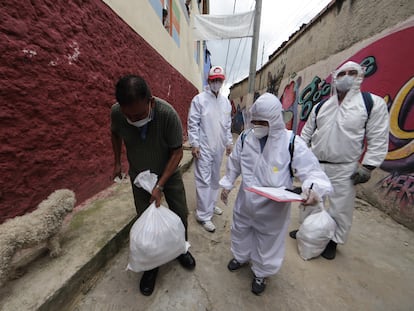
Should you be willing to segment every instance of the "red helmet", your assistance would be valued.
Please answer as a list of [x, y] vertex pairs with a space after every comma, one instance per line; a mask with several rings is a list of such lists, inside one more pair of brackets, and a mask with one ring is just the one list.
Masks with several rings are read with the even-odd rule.
[[223, 68], [219, 66], [214, 66], [209, 70], [208, 80], [219, 79], [225, 80], [225, 77]]

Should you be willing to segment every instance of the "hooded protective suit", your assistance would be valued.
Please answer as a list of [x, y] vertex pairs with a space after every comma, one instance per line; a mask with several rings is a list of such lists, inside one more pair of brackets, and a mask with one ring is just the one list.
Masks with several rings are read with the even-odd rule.
[[[333, 241], [341, 244], [346, 242], [352, 223], [355, 195], [355, 188], [350, 176], [355, 172], [358, 166], [358, 162], [363, 152], [364, 136], [367, 140], [367, 149], [361, 164], [377, 167], [382, 163], [386, 155], [388, 147], [389, 118], [386, 104], [382, 98], [372, 94], [373, 106], [369, 119], [360, 89], [364, 74], [361, 66], [355, 62], [349, 61], [336, 70], [333, 75], [332, 95], [319, 110], [317, 117], [317, 122], [315, 122], [315, 107], [312, 111], [300, 135], [310, 147], [320, 162], [322, 168], [328, 176], [334, 188], [334, 193], [328, 197], [330, 207], [328, 211], [337, 224], [337, 229]], [[358, 74], [343, 100], [339, 103], [336, 89], [338, 72], [357, 69]]]
[[220, 168], [225, 148], [233, 144], [231, 129], [231, 105], [228, 99], [220, 94], [216, 97], [207, 85], [205, 91], [195, 96], [192, 101], [188, 118], [188, 132], [189, 142], [191, 146], [200, 148], [200, 158], [195, 160], [195, 177], [197, 200], [196, 218], [200, 221], [206, 221], [211, 220], [216, 202], [219, 188]]
[[[269, 122], [269, 133], [262, 152], [260, 142], [251, 129], [247, 131], [243, 143], [240, 134], [232, 153], [228, 159], [226, 175], [220, 180], [220, 185], [228, 191], [232, 188], [237, 177], [241, 174], [242, 180], [233, 211], [233, 222], [231, 230], [231, 249], [235, 259], [242, 263], [250, 261], [252, 265], [252, 269], [256, 277], [265, 277], [275, 274], [280, 268], [284, 257], [285, 247], [285, 239], [288, 228], [290, 213], [290, 203], [279, 203], [245, 190], [246, 187], [257, 186], [279, 187], [283, 186], [292, 187], [292, 180], [289, 169], [290, 158], [289, 143], [292, 132], [285, 129], [285, 125], [283, 121], [281, 103], [275, 96], [269, 93], [265, 93], [258, 98], [251, 108], [252, 120]], [[302, 182], [302, 188], [307, 189], [313, 183], [313, 190], [321, 197], [325, 195], [331, 191], [331, 185], [328, 178], [321, 169], [315, 156], [301, 139], [297, 137], [291, 166], [296, 170], [296, 175]]]

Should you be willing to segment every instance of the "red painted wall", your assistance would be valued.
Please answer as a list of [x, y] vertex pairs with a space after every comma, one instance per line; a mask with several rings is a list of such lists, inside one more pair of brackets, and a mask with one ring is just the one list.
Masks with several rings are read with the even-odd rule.
[[154, 95], [168, 100], [179, 113], [185, 129], [188, 109], [192, 98], [198, 90], [168, 63], [136, 33], [100, 0], [83, 1], [79, 0], [58, 1], [36, 0], [2, 0], [0, 7], [0, 98], [1, 102], [0, 115], [1, 130], [0, 135], [0, 223], [9, 218], [31, 211], [55, 189], [68, 188], [75, 191], [79, 203], [110, 185], [113, 161], [109, 130], [109, 110], [114, 101], [114, 85], [120, 76], [131, 73], [139, 74], [147, 80]]

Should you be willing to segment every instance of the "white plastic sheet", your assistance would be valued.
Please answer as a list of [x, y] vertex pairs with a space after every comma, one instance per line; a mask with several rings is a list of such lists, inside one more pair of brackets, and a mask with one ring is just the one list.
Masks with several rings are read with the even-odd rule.
[[194, 40], [214, 40], [238, 38], [253, 36], [253, 27], [254, 11], [230, 15], [211, 15], [205, 14], [199, 15], [195, 15], [194, 18], [193, 32]]

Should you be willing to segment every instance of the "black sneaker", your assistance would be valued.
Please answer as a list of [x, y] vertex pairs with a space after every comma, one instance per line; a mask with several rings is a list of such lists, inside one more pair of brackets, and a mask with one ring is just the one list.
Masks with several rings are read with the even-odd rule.
[[142, 294], [146, 296], [150, 296], [152, 293], [154, 289], [156, 279], [158, 272], [158, 267], [151, 270], [147, 271], [144, 272], [141, 279], [140, 284], [140, 290]]
[[178, 260], [183, 267], [189, 270], [193, 270], [195, 268], [196, 264], [194, 257], [193, 257], [189, 251], [188, 250], [185, 254], [181, 254], [181, 255], [177, 257]]
[[330, 240], [324, 251], [322, 252], [321, 256], [329, 260], [333, 260], [335, 258], [336, 254], [337, 243], [331, 240]]
[[298, 231], [299, 230], [294, 230], [289, 232], [289, 235], [292, 239], [296, 239], [296, 235]]
[[254, 277], [253, 281], [252, 282], [252, 286], [251, 290], [254, 294], [259, 295], [260, 295], [264, 292], [266, 285], [266, 279], [264, 278]]
[[238, 261], [234, 258], [230, 260], [227, 266], [230, 271], [235, 271], [239, 269], [244, 265]]

